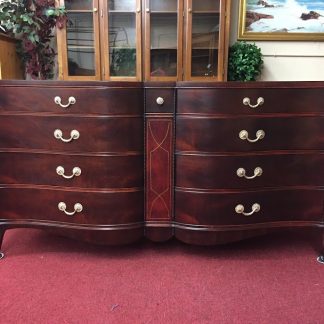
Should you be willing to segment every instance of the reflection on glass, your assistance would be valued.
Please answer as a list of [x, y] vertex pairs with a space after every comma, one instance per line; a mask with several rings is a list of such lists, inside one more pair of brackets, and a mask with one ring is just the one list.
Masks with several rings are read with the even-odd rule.
[[70, 1], [65, 1], [65, 6], [66, 10], [93, 10], [93, 1], [91, 0], [68, 0]]
[[193, 0], [193, 11], [198, 11], [202, 12], [206, 11], [211, 12], [218, 12], [220, 9], [220, 0]]
[[151, 15], [151, 36], [150, 34], [151, 42], [151, 76], [177, 76], [177, 14], [175, 13], [173, 14], [155, 13]]
[[79, 76], [86, 75], [88, 76], [95, 75], [95, 65], [94, 44], [94, 40], [93, 17], [92, 13], [68, 13], [67, 32], [68, 65], [69, 71], [69, 75], [74, 76]]
[[197, 14], [193, 13], [192, 18], [192, 76], [217, 76], [218, 58], [219, 27], [219, 14]]
[[112, 11], [135, 11], [136, 4], [136, 0], [109, 0], [109, 10]]
[[110, 66], [110, 76], [136, 76], [136, 18], [135, 13], [131, 13], [109, 12], [109, 44]]
[[167, 12], [176, 12], [177, 10], [177, 6], [178, 0], [162, 0], [164, 1], [158, 0], [151, 0], [150, 5], [150, 10], [154, 12], [154, 11]]

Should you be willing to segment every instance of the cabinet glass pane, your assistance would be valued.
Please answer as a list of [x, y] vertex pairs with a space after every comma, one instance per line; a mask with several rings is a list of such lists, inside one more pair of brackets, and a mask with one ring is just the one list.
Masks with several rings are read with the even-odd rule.
[[151, 32], [150, 36], [151, 40], [151, 76], [177, 76], [177, 13], [151, 13]]
[[94, 38], [93, 15], [92, 13], [68, 13], [67, 32], [68, 65], [69, 75], [74, 76], [81, 76], [85, 75], [90, 76], [95, 76], [95, 59]]
[[123, 11], [130, 12], [134, 11], [135, 13], [136, 5], [136, 1], [134, 0], [110, 0], [109, 3], [109, 10], [112, 11]]
[[110, 76], [136, 76], [136, 14], [132, 12], [113, 12], [109, 12], [109, 36], [108, 34], [109, 42], [110, 70]]
[[93, 10], [93, 0], [66, 0], [65, 2], [65, 6], [66, 10]]
[[194, 12], [207, 12], [205, 11], [212, 12], [218, 12], [220, 9], [220, 0], [193, 0], [193, 8], [192, 8]]
[[156, 11], [169, 12], [176, 12], [177, 10], [177, 5], [178, 1], [176, 0], [162, 0], [164, 1], [158, 0], [151, 0], [150, 5], [150, 9], [152, 12]]
[[193, 13], [192, 16], [192, 76], [207, 77], [213, 76], [217, 77], [218, 59], [219, 28], [219, 14], [211, 14]]

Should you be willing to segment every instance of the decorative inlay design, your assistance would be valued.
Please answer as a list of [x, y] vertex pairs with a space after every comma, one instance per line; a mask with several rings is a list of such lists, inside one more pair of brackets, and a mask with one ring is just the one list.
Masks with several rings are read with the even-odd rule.
[[147, 201], [146, 216], [147, 220], [172, 220], [172, 165], [173, 147], [172, 143], [173, 137], [173, 125], [172, 118], [149, 118], [147, 121], [146, 131], [147, 131], [146, 147], [147, 151], [146, 170], [146, 203]]

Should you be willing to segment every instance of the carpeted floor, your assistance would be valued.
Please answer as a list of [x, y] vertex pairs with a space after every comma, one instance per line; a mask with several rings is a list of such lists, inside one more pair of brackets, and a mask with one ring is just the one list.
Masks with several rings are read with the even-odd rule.
[[156, 244], [145, 241], [127, 247], [98, 247], [51, 235], [38, 230], [19, 229], [7, 231], [3, 246], [7, 257], [0, 261], [0, 274], [1, 278], [0, 293], [0, 323], [43, 323], [119, 323], [275, 323], [324, 323], [324, 266], [316, 262], [316, 254], [309, 242], [290, 235], [271, 235], [221, 247], [191, 247], [175, 241], [162, 244]]

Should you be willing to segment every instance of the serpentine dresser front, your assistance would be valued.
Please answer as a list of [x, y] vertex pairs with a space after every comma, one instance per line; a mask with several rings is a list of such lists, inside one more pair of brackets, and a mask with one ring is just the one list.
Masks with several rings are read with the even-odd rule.
[[176, 83], [74, 82], [28, 82], [0, 81], [0, 88], [0, 202], [1, 206], [0, 227], [0, 244], [7, 229], [18, 227], [36, 227], [81, 240], [101, 244], [128, 244], [145, 236], [155, 241], [164, 241], [174, 236], [187, 243], [207, 245], [239, 240], [278, 229], [298, 228], [317, 231], [323, 253], [324, 203], [324, 82], [230, 83]]

